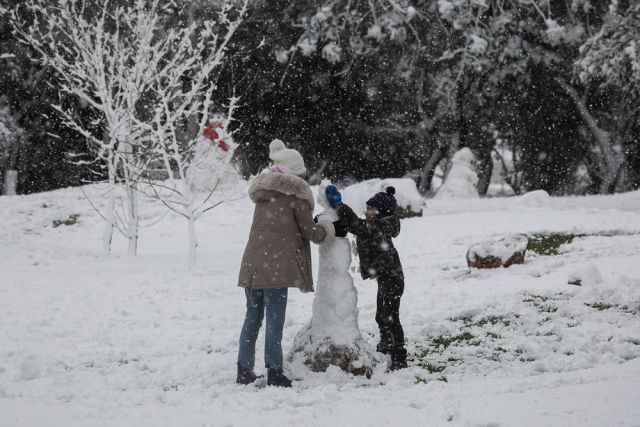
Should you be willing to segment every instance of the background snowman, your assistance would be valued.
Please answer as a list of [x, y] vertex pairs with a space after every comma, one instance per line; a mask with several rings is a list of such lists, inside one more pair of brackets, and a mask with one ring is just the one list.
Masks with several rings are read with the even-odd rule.
[[[376, 360], [375, 353], [362, 336], [358, 324], [357, 292], [349, 270], [351, 263], [351, 246], [348, 239], [337, 237], [333, 242], [319, 246], [319, 269], [315, 297], [313, 304], [311, 321], [295, 336], [293, 350], [289, 357], [292, 363], [302, 363], [315, 372], [324, 372], [331, 365], [337, 366], [350, 374], [370, 376]], [[339, 219], [337, 212], [330, 206], [325, 194], [325, 188], [332, 183], [325, 179], [319, 187], [317, 201], [325, 209], [317, 218], [319, 223], [331, 223]]]
[[232, 165], [231, 160], [236, 147], [231, 134], [226, 129], [226, 120], [223, 114], [214, 114], [206, 125], [194, 146], [193, 158], [187, 172], [187, 178], [192, 191], [203, 193], [210, 193], [217, 189], [223, 189], [231, 185], [237, 185], [239, 177]]

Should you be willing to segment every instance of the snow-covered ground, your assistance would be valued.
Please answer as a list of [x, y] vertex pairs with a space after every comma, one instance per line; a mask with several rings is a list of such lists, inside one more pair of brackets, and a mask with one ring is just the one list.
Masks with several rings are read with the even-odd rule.
[[[221, 205], [199, 221], [199, 268], [187, 271], [186, 222], [172, 215], [142, 231], [138, 258], [121, 257], [127, 244], [120, 236], [115, 242], [113, 260], [99, 258], [102, 223], [75, 188], [41, 194], [0, 199], [0, 426], [382, 426], [580, 426], [640, 426], [640, 192], [587, 198], [550, 198], [539, 192], [516, 198], [428, 201], [423, 217], [402, 220], [403, 231], [396, 240], [407, 278], [401, 313], [412, 361], [408, 369], [390, 373], [380, 364], [370, 379], [350, 377], [336, 369], [320, 375], [295, 370], [288, 373], [299, 379], [291, 389], [235, 385], [237, 341], [244, 313], [244, 293], [234, 285], [253, 210], [247, 198]], [[511, 233], [567, 233], [582, 235], [550, 257], [527, 253], [525, 264], [497, 270], [468, 271], [464, 255], [470, 244]], [[310, 319], [313, 295], [291, 290], [284, 339], [285, 352], [291, 347], [294, 336]], [[355, 277], [363, 336], [375, 346], [375, 283]], [[141, 211], [149, 224], [163, 210], [160, 206], [146, 202]], [[263, 335], [258, 344], [257, 371], [262, 371]], [[52, 226], [77, 214], [75, 224]], [[568, 285], [575, 277], [582, 278], [583, 286]]]

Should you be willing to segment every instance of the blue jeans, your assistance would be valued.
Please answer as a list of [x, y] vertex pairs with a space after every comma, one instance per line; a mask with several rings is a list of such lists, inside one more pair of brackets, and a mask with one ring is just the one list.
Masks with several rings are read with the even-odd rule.
[[283, 354], [281, 345], [287, 302], [288, 288], [278, 288], [276, 289], [245, 289], [247, 311], [241, 333], [239, 343], [238, 364], [247, 369], [253, 369], [255, 362], [255, 345], [266, 309], [265, 354], [265, 368], [281, 369], [283, 364]]

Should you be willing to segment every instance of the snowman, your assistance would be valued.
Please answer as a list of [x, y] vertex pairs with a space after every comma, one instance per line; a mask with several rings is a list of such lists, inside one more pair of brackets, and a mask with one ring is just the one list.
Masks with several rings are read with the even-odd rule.
[[[351, 275], [349, 271], [351, 263], [351, 245], [347, 238], [336, 237], [333, 241], [319, 247], [319, 269], [315, 297], [312, 309], [312, 317], [309, 323], [297, 334], [289, 360], [294, 363], [301, 362], [315, 372], [324, 372], [331, 365], [338, 366], [343, 370], [352, 374], [370, 376], [376, 360], [375, 353], [361, 335], [358, 324], [357, 292]], [[325, 188], [332, 183], [325, 179], [319, 187], [317, 201], [324, 210], [317, 218], [318, 223], [331, 223], [339, 219], [337, 212], [330, 205], [325, 195]]]
[[187, 177], [192, 192], [210, 193], [216, 189], [221, 188], [237, 182], [238, 178], [237, 174], [230, 163], [235, 147], [231, 134], [226, 131], [226, 120], [222, 114], [214, 114], [205, 127], [195, 144], [193, 158], [187, 170]]
[[434, 199], [440, 199], [475, 198], [479, 197], [477, 188], [478, 176], [474, 166], [475, 160], [473, 153], [467, 146], [454, 153], [452, 160], [451, 168], [444, 182], [435, 194]]

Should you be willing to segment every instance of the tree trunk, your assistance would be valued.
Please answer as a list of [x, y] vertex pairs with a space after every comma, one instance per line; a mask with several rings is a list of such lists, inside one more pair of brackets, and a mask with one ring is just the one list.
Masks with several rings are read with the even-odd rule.
[[422, 196], [426, 196], [430, 195], [432, 189], [431, 188], [433, 177], [437, 166], [445, 155], [445, 149], [440, 145], [438, 145], [429, 158], [422, 171], [418, 188], [419, 192]]
[[127, 187], [127, 196], [129, 204], [129, 215], [127, 228], [128, 238], [128, 256], [137, 256], [137, 248], [139, 228], [138, 207], [138, 194], [136, 189], [132, 184]]
[[187, 218], [188, 224], [189, 248], [189, 268], [191, 269], [195, 267], [197, 263], [197, 251], [198, 243], [196, 231], [195, 226], [195, 220], [192, 215]]
[[17, 144], [13, 144], [10, 149], [9, 158], [3, 181], [3, 189], [2, 194], [10, 196], [12, 195], [16, 195], [18, 174], [17, 167], [18, 150], [19, 140]]
[[479, 152], [479, 163], [477, 168], [478, 174], [478, 185], [477, 183], [478, 194], [481, 196], [486, 196], [491, 180], [493, 169], [493, 162], [491, 154], [492, 147], [489, 147], [489, 150], [483, 149]]
[[444, 170], [443, 183], [452, 167], [452, 160], [455, 153], [459, 150], [460, 142], [460, 130], [455, 130], [451, 135], [449, 146], [447, 152], [447, 160], [446, 165]]
[[618, 159], [614, 164], [613, 167], [608, 167], [599, 191], [600, 194], [613, 194], [615, 191], [621, 174], [623, 161]]
[[6, 170], [4, 177], [3, 190], [2, 194], [8, 196], [16, 195], [17, 183], [18, 172], [15, 170]]
[[585, 124], [589, 129], [598, 144], [602, 158], [602, 162], [605, 168], [602, 178], [602, 183], [599, 190], [600, 194], [609, 194], [614, 192], [619, 179], [622, 166], [624, 162], [624, 154], [617, 154], [614, 149], [613, 139], [610, 132], [606, 131], [599, 126], [596, 119], [589, 110], [585, 102], [579, 95], [576, 89], [565, 80], [561, 78], [557, 78], [556, 80], [572, 99], [577, 110]]
[[110, 182], [111, 189], [108, 198], [104, 216], [105, 220], [102, 243], [102, 256], [105, 258], [110, 258], [111, 254], [111, 246], [115, 221], [115, 205], [117, 188], [115, 182]]

